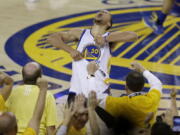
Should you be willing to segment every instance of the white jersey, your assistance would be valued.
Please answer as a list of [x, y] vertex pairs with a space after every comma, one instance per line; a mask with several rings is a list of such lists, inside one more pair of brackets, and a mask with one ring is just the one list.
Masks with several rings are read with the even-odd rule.
[[[77, 61], [73, 61], [72, 64], [72, 75], [70, 87], [70, 92], [75, 92], [76, 94], [83, 93], [87, 97], [89, 92], [93, 89], [94, 91], [94, 88], [97, 93], [103, 93], [107, 88], [108, 90], [109, 85], [105, 84], [102, 78], [109, 78], [109, 75], [107, 74], [108, 70], [108, 63], [111, 56], [110, 50], [109, 43], [107, 43], [101, 47], [99, 47], [96, 45], [95, 44], [94, 38], [89, 29], [85, 29], [82, 34], [78, 45], [77, 48], [78, 51], [83, 54], [84, 58], [84, 59]], [[89, 62], [90, 61], [96, 61], [99, 66], [100, 67], [95, 76], [96, 82], [96, 84], [94, 84], [96, 88], [89, 86], [89, 83], [87, 78], [88, 74], [87, 70], [87, 66]], [[109, 34], [108, 32], [104, 34], [103, 37], [107, 36]]]

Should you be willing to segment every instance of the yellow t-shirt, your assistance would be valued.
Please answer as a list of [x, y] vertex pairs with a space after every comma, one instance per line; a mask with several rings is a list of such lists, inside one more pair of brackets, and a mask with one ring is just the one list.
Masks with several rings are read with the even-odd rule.
[[5, 109], [5, 101], [2, 95], [0, 93], [0, 111], [4, 111]]
[[[11, 94], [6, 103], [7, 108], [9, 112], [13, 112], [15, 115], [17, 119], [18, 125], [18, 135], [22, 135], [28, 125], [29, 122], [32, 117], [36, 103], [39, 93], [39, 88], [35, 85], [20, 85], [13, 89]], [[39, 135], [45, 135], [46, 133], [46, 127], [56, 125], [57, 116], [55, 100], [52, 94], [48, 91], [47, 93], [46, 100], [45, 108], [43, 114], [40, 125]]]
[[87, 133], [86, 127], [85, 127], [80, 130], [76, 130], [72, 125], [68, 131], [67, 135], [86, 135]]
[[[87, 135], [87, 130], [86, 126], [83, 128], [79, 130], [77, 130], [73, 127], [75, 126], [71, 126], [68, 130], [66, 135]], [[62, 124], [60, 124], [57, 129], [56, 132], [57, 135], [57, 131], [61, 128]]]
[[36, 135], [36, 133], [34, 129], [30, 128], [26, 128], [22, 135]]
[[[116, 117], [120, 116], [121, 115], [126, 117], [133, 121], [138, 127], [145, 127], [144, 123], [145, 119], [150, 112], [152, 112], [156, 113], [159, 105], [161, 95], [159, 91], [155, 89], [154, 89], [149, 92], [145, 94], [131, 97], [127, 96], [121, 97], [116, 97], [108, 96], [106, 100], [106, 110], [111, 114]], [[150, 122], [151, 125], [154, 121], [155, 119], [155, 115], [154, 117]]]

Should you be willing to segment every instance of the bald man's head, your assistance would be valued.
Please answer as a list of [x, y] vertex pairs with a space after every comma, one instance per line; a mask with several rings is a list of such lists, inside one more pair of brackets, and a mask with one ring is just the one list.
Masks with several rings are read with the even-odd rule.
[[17, 133], [17, 124], [16, 119], [13, 113], [9, 112], [3, 112], [5, 113], [0, 113], [0, 133], [3, 134], [7, 134], [11, 133], [12, 135]]
[[42, 74], [40, 65], [38, 63], [34, 62], [30, 62], [28, 63], [24, 66], [22, 70], [23, 80], [25, 84], [32, 84], [32, 85], [36, 84], [37, 79], [39, 76], [40, 78]]

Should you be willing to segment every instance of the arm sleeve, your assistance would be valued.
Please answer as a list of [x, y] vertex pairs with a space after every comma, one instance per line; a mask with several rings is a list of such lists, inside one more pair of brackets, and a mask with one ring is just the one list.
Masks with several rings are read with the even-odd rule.
[[146, 69], [143, 73], [143, 76], [147, 79], [149, 84], [150, 84], [150, 91], [154, 89], [158, 90], [161, 94], [162, 92], [162, 83], [161, 82], [157, 77], [147, 70]]
[[56, 119], [57, 121], [57, 116], [56, 105], [55, 100], [53, 96], [49, 91], [48, 94], [48, 98], [46, 102], [47, 102], [47, 105], [46, 110], [47, 108], [46, 113], [47, 113], [46, 116], [47, 116], [46, 119], [46, 125], [49, 126], [56, 126], [57, 122]]

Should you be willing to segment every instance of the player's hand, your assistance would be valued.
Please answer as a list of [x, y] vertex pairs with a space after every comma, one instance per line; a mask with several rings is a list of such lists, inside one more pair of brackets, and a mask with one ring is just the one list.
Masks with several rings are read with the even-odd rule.
[[135, 61], [131, 63], [131, 69], [136, 71], [142, 73], [146, 70], [145, 69], [141, 64], [136, 61]]
[[4, 85], [2, 84], [9, 85], [13, 85], [13, 79], [8, 75], [3, 72], [0, 72], [0, 85]]
[[48, 83], [46, 79], [42, 78], [38, 78], [37, 81], [37, 85], [40, 89], [41, 90], [47, 90], [48, 88]]
[[70, 54], [74, 61], [77, 61], [83, 59], [83, 57], [81, 53], [79, 51], [72, 49], [70, 52]]
[[105, 45], [106, 41], [105, 38], [100, 35], [99, 35], [95, 37], [94, 36], [94, 40], [97, 45], [101, 46]]
[[87, 71], [89, 75], [94, 75], [97, 70], [99, 69], [99, 65], [94, 61], [90, 62], [89, 62], [87, 66]]
[[96, 106], [97, 108], [98, 103], [97, 96], [96, 97], [96, 92], [95, 91], [91, 91], [88, 96], [88, 108], [94, 110], [95, 110]]
[[173, 89], [172, 87], [170, 95], [172, 99], [173, 98], [176, 98], [177, 91], [174, 87]]
[[60, 36], [59, 33], [55, 33], [51, 35], [50, 35], [47, 40], [48, 43], [53, 45], [55, 47], [59, 48], [59, 45], [61, 42], [62, 41]]

